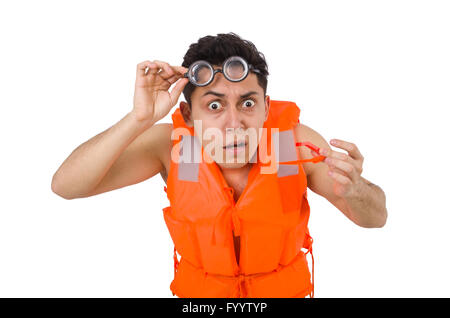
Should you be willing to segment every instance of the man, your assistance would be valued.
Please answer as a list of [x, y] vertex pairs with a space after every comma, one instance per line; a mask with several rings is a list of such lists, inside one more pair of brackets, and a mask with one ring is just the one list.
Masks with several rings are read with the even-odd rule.
[[[232, 194], [234, 203], [238, 202], [247, 185], [263, 135], [260, 130], [267, 122], [272, 103], [266, 94], [268, 70], [265, 60], [252, 43], [242, 39], [233, 33], [204, 37], [190, 47], [184, 58], [183, 66], [172, 66], [165, 62], [157, 60], [138, 63], [137, 68], [133, 109], [116, 124], [79, 146], [62, 164], [53, 176], [52, 191], [66, 199], [88, 197], [141, 182], [160, 173], [166, 184], [171, 173], [171, 167], [177, 167], [178, 179], [173, 183], [191, 185], [181, 180], [179, 166], [175, 166], [173, 157], [175, 137], [173, 124], [156, 123], [166, 116], [177, 102], [182, 91], [187, 102], [181, 102], [179, 109], [183, 119], [181, 124], [186, 128], [192, 128], [209, 158], [214, 160]], [[361, 176], [363, 157], [354, 143], [334, 138], [330, 143], [346, 153], [333, 150], [318, 132], [299, 122], [293, 127], [296, 142], [309, 142], [321, 149], [319, 155], [327, 157], [323, 162], [303, 162], [302, 166], [307, 180], [307, 186], [316, 193], [324, 197], [356, 224], [363, 227], [383, 227], [387, 216], [384, 191]], [[235, 228], [233, 240], [236, 256], [235, 270], [242, 270], [239, 263], [239, 237]], [[298, 147], [300, 158], [308, 158], [319, 154], [302, 147]], [[241, 68], [246, 70], [244, 77], [233, 81], [234, 72], [240, 73]], [[192, 67], [198, 61], [208, 61], [200, 68]], [[205, 74], [207, 79], [205, 83], [194, 83]], [[206, 131], [219, 132], [214, 139]], [[171, 215], [168, 211], [166, 221], [169, 225]], [[176, 235], [173, 229], [169, 227], [172, 236]], [[205, 262], [207, 255], [198, 263]], [[243, 134], [254, 131], [253, 135]], [[174, 83], [173, 90], [168, 91]]]

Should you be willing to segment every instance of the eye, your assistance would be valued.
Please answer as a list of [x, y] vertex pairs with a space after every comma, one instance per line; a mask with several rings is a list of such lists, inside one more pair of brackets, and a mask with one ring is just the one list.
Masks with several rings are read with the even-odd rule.
[[243, 108], [252, 108], [255, 104], [255, 102], [251, 99], [247, 99], [249, 100], [245, 100], [243, 104]]
[[221, 108], [222, 106], [219, 102], [215, 101], [214, 101], [210, 103], [209, 102], [208, 108], [211, 110], [216, 110]]

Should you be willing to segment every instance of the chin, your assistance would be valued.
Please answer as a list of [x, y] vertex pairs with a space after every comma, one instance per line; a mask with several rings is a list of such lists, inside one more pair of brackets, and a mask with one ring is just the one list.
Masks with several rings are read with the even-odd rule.
[[222, 163], [216, 162], [219, 167], [225, 169], [236, 169], [241, 168], [245, 166], [249, 163], [247, 160], [246, 162], [228, 163]]

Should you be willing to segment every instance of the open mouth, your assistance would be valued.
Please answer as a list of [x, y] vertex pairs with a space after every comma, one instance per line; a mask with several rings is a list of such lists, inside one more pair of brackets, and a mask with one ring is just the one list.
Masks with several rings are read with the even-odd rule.
[[241, 142], [236, 141], [236, 142], [230, 144], [223, 147], [225, 149], [230, 149], [243, 147], [247, 145], [247, 142], [245, 141], [239, 141]]

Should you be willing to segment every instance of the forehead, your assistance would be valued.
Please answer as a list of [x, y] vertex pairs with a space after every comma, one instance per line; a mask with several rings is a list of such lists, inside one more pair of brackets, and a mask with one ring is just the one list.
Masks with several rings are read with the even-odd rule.
[[[258, 80], [256, 74], [250, 72], [247, 76], [243, 81], [237, 82], [233, 82], [229, 81], [224, 77], [222, 73], [216, 73], [213, 81], [209, 85], [202, 87], [196, 87], [192, 94], [191, 99], [196, 99], [201, 100], [210, 98], [218, 95], [206, 94], [209, 92], [213, 91], [224, 95], [223, 98], [236, 98], [251, 91], [255, 91], [258, 94], [263, 94], [263, 88], [258, 84]], [[221, 68], [214, 65], [214, 69]]]

